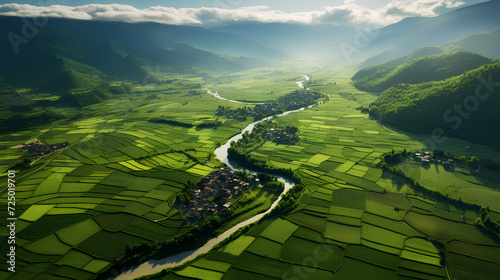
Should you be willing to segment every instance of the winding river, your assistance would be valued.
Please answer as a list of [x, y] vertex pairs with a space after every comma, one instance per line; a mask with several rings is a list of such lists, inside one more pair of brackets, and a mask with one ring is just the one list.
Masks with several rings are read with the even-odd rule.
[[211, 94], [215, 97], [219, 99], [224, 100], [231, 102], [238, 103], [243, 103], [243, 102], [235, 100], [228, 99], [220, 96], [217, 91], [215, 93], [210, 90], [208, 90], [207, 93]]
[[[281, 199], [281, 195], [271, 206], [266, 212], [254, 216], [232, 227], [217, 237], [211, 239], [204, 245], [197, 249], [184, 252], [158, 260], [152, 259], [137, 266], [129, 269], [117, 276], [110, 279], [123, 280], [128, 280], [147, 275], [159, 272], [164, 269], [174, 267], [185, 263], [194, 259], [201, 254], [207, 253], [214, 247], [239, 229], [245, 226], [258, 221], [264, 216], [275, 208]], [[244, 170], [249, 173], [256, 174], [255, 170], [241, 167], [238, 163], [228, 159], [228, 152], [231, 142], [240, 140], [245, 132], [251, 132], [257, 123], [266, 121], [276, 116], [281, 116], [305, 110], [322, 103], [322, 102], [295, 110], [285, 112], [281, 114], [268, 117], [250, 124], [242, 130], [242, 132], [229, 139], [226, 143], [215, 150], [214, 152], [218, 159], [226, 164], [231, 170]], [[285, 194], [294, 184], [293, 179], [270, 173], [280, 181], [284, 183], [285, 187], [282, 194]], [[232, 102], [240, 102], [234, 100], [226, 99], [215, 93], [209, 91], [207, 92], [215, 96], [214, 97]], [[304, 77], [308, 80], [308, 76]]]

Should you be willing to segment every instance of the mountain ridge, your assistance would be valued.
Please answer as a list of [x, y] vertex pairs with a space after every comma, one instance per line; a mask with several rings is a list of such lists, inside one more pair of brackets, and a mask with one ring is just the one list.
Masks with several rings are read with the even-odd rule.
[[500, 119], [497, 112], [500, 105], [500, 96], [494, 93], [499, 84], [500, 76], [500, 62], [484, 65], [460, 75], [440, 81], [429, 82], [411, 85], [407, 84], [399, 84], [384, 91], [370, 106], [370, 116], [374, 117], [386, 124], [394, 126], [405, 131], [430, 135], [438, 129], [449, 136], [458, 138], [499, 148], [500, 138], [500, 131], [491, 128], [496, 127]]
[[439, 52], [441, 49], [429, 48], [420, 49], [407, 56], [389, 61], [375, 66], [365, 68], [357, 72], [352, 78], [354, 85], [357, 89], [371, 92], [380, 93], [385, 90], [400, 83], [415, 84], [426, 82], [442, 80], [453, 77], [486, 64], [491, 64], [498, 60], [491, 59], [471, 52], [463, 51], [457, 51], [448, 53], [419, 56], [425, 53]]

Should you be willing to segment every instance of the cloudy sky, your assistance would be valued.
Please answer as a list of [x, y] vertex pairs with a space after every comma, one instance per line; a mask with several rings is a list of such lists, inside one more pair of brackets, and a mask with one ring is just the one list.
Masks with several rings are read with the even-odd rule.
[[303, 0], [299, 1], [285, 0], [167, 0], [146, 1], [120, 0], [112, 1], [60, 0], [26, 0], [24, 1], [7, 1], [0, 5], [0, 15], [27, 16], [31, 17], [40, 16], [63, 17], [90, 20], [107, 20], [131, 22], [153, 21], [166, 24], [217, 25], [245, 21], [280, 22], [310, 24], [329, 23], [338, 25], [361, 26], [369, 24], [383, 26], [397, 22], [406, 17], [415, 16], [431, 17], [448, 12], [454, 9], [481, 2], [486, 0], [367, 0]]

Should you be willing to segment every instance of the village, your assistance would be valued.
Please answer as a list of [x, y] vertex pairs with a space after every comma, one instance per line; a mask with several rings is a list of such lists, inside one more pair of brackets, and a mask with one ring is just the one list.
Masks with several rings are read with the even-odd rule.
[[248, 175], [240, 173], [227, 169], [216, 170], [200, 180], [202, 181], [197, 185], [202, 187], [199, 189], [194, 189], [191, 194], [191, 199], [185, 203], [178, 207], [180, 209], [188, 220], [197, 220], [205, 216], [211, 216], [217, 213], [221, 214], [231, 207], [229, 202], [233, 198], [240, 196], [243, 192], [248, 191], [259, 185], [259, 178], [254, 175]]
[[434, 154], [429, 153], [431, 152], [427, 152], [419, 153], [418, 152], [413, 155], [414, 159], [415, 160], [420, 163], [423, 167], [427, 169], [432, 165], [430, 164], [442, 165], [445, 170], [449, 172], [454, 172], [455, 168], [455, 164], [453, 159], [448, 158]]
[[44, 156], [65, 147], [69, 144], [65, 143], [61, 143], [63, 144], [48, 145], [40, 144], [31, 144], [25, 145], [23, 149], [27, 149], [28, 153], [34, 154], [38, 157]]
[[19, 149], [27, 152], [33, 155], [35, 158], [39, 158], [45, 156], [54, 152], [69, 145], [67, 142], [65, 143], [49, 145], [46, 145], [41, 142], [37, 139], [35, 138], [23, 144], [17, 145], [10, 148], [15, 149]]
[[436, 158], [438, 157], [433, 157], [430, 152], [424, 152], [422, 153], [415, 153], [414, 155], [414, 159], [419, 162], [423, 165], [427, 165], [431, 163], [439, 164], [443, 164], [444, 167], [454, 168], [454, 163], [452, 159], [445, 159], [447, 160], [441, 159]]
[[231, 109], [231, 107], [219, 106], [216, 115], [239, 120], [245, 120], [249, 117], [253, 117], [254, 120], [259, 120], [264, 118], [270, 116], [282, 113], [286, 111], [294, 110], [316, 104], [318, 99], [324, 97], [324, 95], [313, 90], [297, 90], [292, 92], [273, 101], [269, 102], [259, 103], [252, 107], [242, 107], [244, 108]]

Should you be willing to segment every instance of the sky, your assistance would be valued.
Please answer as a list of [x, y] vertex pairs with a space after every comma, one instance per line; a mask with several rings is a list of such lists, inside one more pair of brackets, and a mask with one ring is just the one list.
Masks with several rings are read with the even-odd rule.
[[0, 15], [23, 16], [30, 17], [45, 16], [71, 18], [89, 20], [103, 20], [133, 22], [151, 21], [168, 24], [210, 26], [249, 21], [309, 24], [330, 24], [361, 27], [368, 26], [375, 26], [380, 27], [395, 23], [407, 17], [421, 16], [431, 17], [448, 12], [461, 7], [486, 1], [484, 0], [359, 0], [303, 0], [299, 1], [289, 0], [145, 0], [138, 1], [126, 0], [96, 0], [92, 1], [82, 0], [35, 0], [7, 1], [0, 5]]

